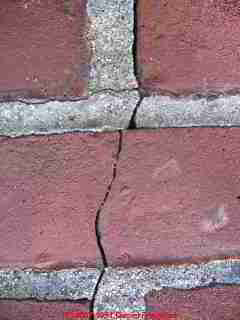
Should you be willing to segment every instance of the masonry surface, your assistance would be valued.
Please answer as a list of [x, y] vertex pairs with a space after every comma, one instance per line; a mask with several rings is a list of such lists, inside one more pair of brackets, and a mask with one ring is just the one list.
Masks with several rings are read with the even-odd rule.
[[0, 147], [0, 320], [47, 319], [71, 319], [70, 311], [88, 311], [87, 319], [103, 318], [91, 312], [130, 312], [123, 317], [133, 319], [133, 312], [158, 312], [159, 317], [166, 320], [215, 319], [233, 320], [239, 318], [240, 258], [239, 216], [240, 196], [240, 181], [238, 173], [240, 158], [239, 132], [240, 128], [239, 25], [240, 8], [237, 1], [197, 1], [117, 0], [64, 0], [56, 1], [24, 0], [13, 1], [7, 0], [0, 9]]
[[240, 39], [238, 31], [239, 25], [239, 5], [238, 1], [207, 0], [203, 2], [186, 0], [174, 1], [160, 1], [152, 0], [148, 1], [140, 0], [138, 10], [138, 42], [139, 50], [138, 61], [140, 66], [141, 74], [140, 80], [143, 89], [152, 92], [163, 92], [179, 94], [200, 93], [210, 94], [214, 93], [239, 91], [239, 71], [238, 50]]
[[238, 128], [167, 128], [156, 131], [132, 131], [124, 132], [121, 155], [118, 164], [118, 175], [107, 203], [104, 208], [100, 225], [102, 240], [109, 264], [115, 266], [128, 266], [147, 265], [183, 261], [194, 261], [239, 255], [239, 189], [240, 181], [236, 169], [240, 164], [240, 153], [239, 136], [240, 132]]
[[57, 97], [65, 98], [73, 96], [82, 96], [86, 93], [89, 70], [90, 53], [84, 35], [87, 24], [86, 11], [86, 0], [74, 1], [75, 0], [66, 1], [62, 0], [58, 1], [16, 1], [6, 0], [0, 10], [1, 27], [0, 34], [1, 39], [0, 50], [1, 69], [0, 86], [0, 95], [3, 99]]

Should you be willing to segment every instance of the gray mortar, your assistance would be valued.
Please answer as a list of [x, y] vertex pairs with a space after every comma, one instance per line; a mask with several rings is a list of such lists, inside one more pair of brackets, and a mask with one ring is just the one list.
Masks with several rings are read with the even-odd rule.
[[233, 284], [240, 285], [240, 260], [236, 259], [227, 259], [229, 260], [215, 261], [207, 263], [182, 265], [163, 267], [165, 266], [139, 267], [126, 269], [120, 268], [107, 268], [96, 296], [94, 308], [94, 312], [140, 312], [144, 313], [146, 310], [144, 296], [152, 290], [160, 290], [165, 287], [171, 288], [188, 289], [199, 287], [204, 287], [217, 284]]
[[69, 132], [76, 131], [110, 131], [128, 128], [133, 111], [138, 101], [139, 97], [137, 90], [137, 83], [134, 73], [134, 58], [132, 50], [134, 41], [134, 0], [88, 0], [87, 5], [87, 11], [89, 22], [86, 34], [87, 40], [91, 47], [92, 55], [90, 66], [90, 77], [88, 85], [88, 90], [89, 98], [76, 101], [67, 101], [63, 102], [55, 101], [48, 102], [44, 101], [22, 101], [6, 102], [0, 103], [0, 135], [12, 137], [34, 134], [48, 134]]
[[239, 94], [234, 96], [220, 96], [211, 100], [207, 98], [195, 99], [193, 97], [179, 98], [175, 98], [167, 96], [152, 96], [144, 98], [137, 111], [136, 118], [136, 124], [138, 128], [150, 128], [173, 127], [189, 127], [212, 126], [224, 127], [233, 126], [240, 126], [240, 98]]
[[137, 83], [134, 74], [134, 63], [132, 49], [134, 38], [134, 0], [88, 0], [87, 9], [90, 22], [87, 38], [91, 45], [92, 53], [91, 68], [89, 86], [89, 90], [90, 94], [105, 89], [110, 89], [118, 91], [126, 89], [137, 88]]
[[38, 134], [48, 134], [69, 132], [78, 131], [95, 131], [93, 132], [109, 131], [128, 128], [133, 111], [139, 98], [138, 91], [125, 91], [121, 93], [108, 92], [96, 94], [85, 100], [63, 102], [53, 101], [42, 103], [18, 102], [7, 102], [0, 103], [0, 135], [14, 137], [23, 135]]
[[79, 269], [73, 269], [57, 271], [42, 272], [38, 272], [31, 270], [0, 270], [0, 299], [26, 299], [49, 300], [62, 300], [69, 299], [73, 300], [82, 299], [87, 299], [91, 300], [93, 296], [95, 288], [101, 272], [100, 270], [93, 268], [83, 268]]
[[[140, 312], [144, 313], [146, 310], [144, 298], [146, 294], [153, 290], [160, 290], [165, 287], [183, 289], [190, 289], [194, 288], [220, 284], [221, 285], [231, 284], [240, 285], [240, 259], [230, 259], [198, 264], [189, 264], [174, 266], [160, 266], [138, 267], [125, 269], [123, 268], [106, 268], [95, 297], [94, 312]], [[24, 299], [51, 300], [66, 300], [92, 299], [101, 271], [95, 268], [81, 268], [56, 271], [13, 270], [5, 269], [0, 270], [0, 299]]]

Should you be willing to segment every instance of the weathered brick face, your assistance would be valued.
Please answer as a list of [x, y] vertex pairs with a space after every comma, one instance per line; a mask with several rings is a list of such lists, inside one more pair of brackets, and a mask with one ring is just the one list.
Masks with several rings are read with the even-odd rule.
[[228, 129], [218, 128], [201, 128], [181, 129], [169, 128], [156, 131], [132, 131], [124, 134], [122, 151], [118, 164], [118, 174], [109, 199], [103, 211], [100, 226], [104, 248], [110, 264], [116, 266], [161, 264], [167, 262], [174, 262], [195, 261], [239, 255], [239, 195], [240, 181], [238, 171], [240, 160], [239, 128]]
[[0, 267], [9, 267], [63, 268], [81, 266], [96, 266], [102, 263], [96, 240], [95, 229], [95, 223], [96, 213], [105, 195], [106, 190], [112, 178], [112, 168], [117, 147], [117, 135], [66, 134], [51, 136], [0, 140], [1, 145], [0, 154], [1, 163], [0, 170], [0, 231], [1, 235], [0, 250]]
[[148, 1], [140, 0], [138, 11], [138, 64], [141, 86], [148, 92], [158, 92], [180, 94], [199, 93], [206, 94], [218, 92], [232, 92], [239, 91], [240, 85], [240, 73], [239, 54], [240, 36], [238, 31], [240, 27], [240, 12], [239, 1], [208, 0], [204, 1], [177, 0], [179, 1], [152, 0]]
[[15, 1], [7, 0], [1, 5], [0, 12], [0, 19], [1, 23], [0, 32], [0, 98], [5, 99], [13, 99], [21, 97], [28, 98], [54, 97], [61, 98], [65, 98], [86, 95], [87, 84], [89, 71], [90, 49], [89, 51], [85, 36], [87, 26], [86, 7], [86, 0], [66, 0], [54, 1], [50, 0], [42, 1], [21, 0]]
[[149, 293], [145, 298], [148, 312], [157, 312], [161, 315], [163, 320], [193, 320], [197, 319], [206, 320], [210, 319], [215, 320], [223, 319], [221, 320], [239, 319], [240, 313], [240, 286], [218, 286], [214, 288], [202, 288], [191, 290], [168, 289], [164, 289], [158, 292]]
[[[231, 0], [4, 0], [0, 9], [0, 320], [63, 319], [66, 311], [129, 311], [127, 319], [140, 318], [130, 313], [142, 310], [159, 312], [156, 317], [163, 320], [236, 320], [240, 319], [240, 214], [240, 138], [240, 1]], [[114, 318], [112, 316], [87, 314], [90, 319]], [[148, 294], [154, 288], [156, 292]]]

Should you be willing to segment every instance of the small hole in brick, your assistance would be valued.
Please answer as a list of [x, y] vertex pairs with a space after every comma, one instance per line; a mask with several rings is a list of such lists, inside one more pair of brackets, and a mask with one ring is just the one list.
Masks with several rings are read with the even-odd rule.
[[237, 199], [240, 200], [240, 196], [237, 196]]

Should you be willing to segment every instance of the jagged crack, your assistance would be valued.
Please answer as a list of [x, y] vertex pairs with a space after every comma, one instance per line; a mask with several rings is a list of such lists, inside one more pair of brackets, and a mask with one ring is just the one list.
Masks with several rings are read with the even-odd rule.
[[90, 310], [92, 316], [92, 320], [94, 319], [94, 304], [97, 293], [103, 276], [105, 272], [105, 270], [108, 266], [108, 263], [106, 255], [104, 249], [104, 247], [101, 241], [101, 235], [99, 225], [100, 223], [101, 213], [108, 199], [112, 189], [113, 184], [117, 176], [117, 172], [118, 164], [119, 159], [122, 148], [122, 132], [120, 129], [118, 132], [119, 135], [117, 152], [113, 166], [112, 174], [112, 178], [108, 186], [104, 197], [97, 211], [96, 216], [95, 225], [96, 239], [98, 247], [99, 248], [103, 264], [103, 269], [96, 285], [91, 303]]
[[109, 184], [103, 200], [100, 205], [97, 211], [95, 223], [95, 227], [97, 243], [100, 251], [104, 267], [104, 268], [108, 267], [108, 263], [101, 240], [101, 236], [99, 228], [99, 222], [101, 214], [101, 212], [105, 204], [106, 203], [111, 192], [112, 186], [117, 174], [117, 166], [122, 147], [122, 133], [120, 129], [118, 132], [119, 136], [118, 143], [118, 147], [116, 157], [113, 165], [112, 178]]

